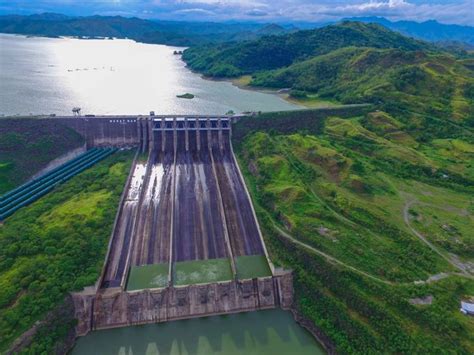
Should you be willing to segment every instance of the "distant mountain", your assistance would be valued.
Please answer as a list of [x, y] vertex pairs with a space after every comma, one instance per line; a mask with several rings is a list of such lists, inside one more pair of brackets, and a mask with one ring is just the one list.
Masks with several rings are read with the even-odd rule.
[[66, 20], [71, 18], [67, 15], [55, 13], [43, 13], [41, 14], [34, 14], [28, 17], [31, 19], [41, 20], [50, 21], [61, 21]]
[[55, 37], [62, 36], [103, 37], [131, 38], [141, 42], [185, 46], [189, 46], [217, 42], [251, 40], [267, 35], [275, 35], [289, 32], [294, 30], [271, 24], [241, 23], [184, 22], [174, 21], [154, 21], [135, 18], [127, 18], [119, 16], [105, 16], [71, 17], [59, 14], [45, 13], [36, 15], [24, 16], [14, 15], [0, 16], [0, 32], [8, 33]]
[[413, 50], [418, 50], [430, 48], [429, 44], [406, 37], [376, 24], [366, 24], [359, 22], [344, 22], [339, 24], [327, 26], [319, 29], [300, 31], [279, 36], [264, 37], [255, 41], [236, 43], [211, 45], [191, 48], [184, 52], [183, 58], [193, 70], [200, 71], [209, 76], [222, 77], [229, 77], [255, 73], [259, 71], [277, 69], [320, 55], [325, 54], [337, 49], [350, 46], [382, 48], [397, 48]]
[[57, 14], [40, 14], [42, 15], [20, 16], [14, 15], [0, 16], [0, 32], [5, 33], [45, 36], [80, 36], [103, 37], [134, 37], [147, 32], [153, 29], [155, 25], [153, 22], [136, 18], [124, 18], [119, 16], [109, 17], [96, 16], [84, 17], [69, 17]]
[[292, 32], [293, 28], [287, 29], [281, 26], [274, 24], [236, 24], [212, 23], [175, 22], [155, 22], [154, 26], [158, 29], [133, 38], [141, 42], [161, 44], [169, 44], [183, 46], [194, 46], [215, 43], [248, 41], [258, 39], [264, 36], [273, 35], [279, 35]]
[[289, 32], [284, 28], [276, 24], [270, 24], [263, 27], [256, 32], [257, 34], [262, 35], [279, 35]]
[[442, 41], [456, 41], [463, 42], [474, 45], [474, 27], [448, 24], [442, 24], [434, 20], [424, 21], [426, 22], [402, 21], [393, 22], [381, 17], [357, 17], [348, 19], [346, 20], [359, 21], [369, 23], [378, 23], [388, 28], [416, 38], [435, 42]]
[[437, 47], [444, 51], [450, 52], [459, 58], [474, 58], [474, 45], [465, 42], [455, 41], [440, 41], [434, 43]]

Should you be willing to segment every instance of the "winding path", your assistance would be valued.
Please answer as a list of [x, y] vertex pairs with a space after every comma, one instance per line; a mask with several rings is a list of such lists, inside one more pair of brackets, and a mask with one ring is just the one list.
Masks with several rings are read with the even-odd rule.
[[346, 268], [356, 273], [373, 280], [387, 285], [394, 286], [418, 285], [428, 283], [436, 282], [445, 278], [452, 276], [458, 276], [474, 280], [474, 276], [471, 275], [464, 272], [460, 273], [449, 272], [432, 275], [426, 280], [416, 280], [412, 282], [394, 282], [382, 279], [378, 277], [361, 270], [346, 263], [328, 254], [321, 251], [316, 248], [301, 241], [295, 238], [285, 231], [279, 226], [274, 222], [272, 220], [273, 227], [280, 235], [291, 242], [300, 246], [308, 250], [321, 256], [331, 263], [337, 264]]
[[307, 244], [298, 240], [283, 230], [275, 224], [273, 224], [274, 229], [283, 237], [295, 244], [297, 244], [302, 247], [311, 251], [323, 257], [327, 260], [331, 262], [342, 266], [353, 271], [366, 277], [385, 284], [390, 285], [396, 285], [393, 282], [379, 278], [354, 267], [335, 258]]
[[412, 233], [416, 236], [424, 243], [444, 259], [451, 265], [457, 269], [461, 271], [461, 273], [467, 276], [472, 276], [468, 272], [463, 264], [455, 261], [447, 256], [442, 252], [433, 244], [429, 241], [420, 233], [412, 227], [410, 223], [409, 210], [412, 206], [416, 204], [420, 204], [436, 208], [440, 208], [438, 206], [430, 205], [431, 204], [422, 203], [415, 199], [406, 201], [403, 210], [403, 215], [404, 221], [406, 225]]

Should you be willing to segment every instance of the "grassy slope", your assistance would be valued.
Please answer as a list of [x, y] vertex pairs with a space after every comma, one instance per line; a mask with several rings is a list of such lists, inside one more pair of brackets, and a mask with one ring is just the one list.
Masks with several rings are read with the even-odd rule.
[[[410, 111], [437, 117], [444, 116], [458, 122], [469, 119], [473, 124], [474, 102], [474, 72], [451, 56], [444, 54], [430, 54], [418, 51], [406, 51], [398, 49], [384, 49], [347, 47], [322, 56], [315, 57], [278, 70], [260, 73], [253, 78], [251, 85], [268, 87], [283, 88], [291, 87], [295, 90], [312, 93], [323, 99], [330, 99], [345, 103], [370, 102], [381, 106], [390, 112]], [[412, 125], [418, 124], [411, 115], [405, 115]]]
[[[351, 119], [327, 118], [319, 134], [250, 132], [245, 139], [236, 142], [239, 159], [257, 207], [259, 217], [273, 260], [295, 270], [296, 294], [299, 308], [331, 337], [341, 352], [363, 353], [392, 352], [438, 353], [449, 349], [463, 354], [474, 351], [474, 319], [460, 315], [458, 310], [460, 298], [474, 293], [474, 281], [455, 276], [431, 284], [415, 285], [414, 281], [425, 280], [438, 273], [459, 271], [451, 262], [448, 252], [457, 253], [463, 262], [474, 261], [474, 242], [469, 231], [474, 215], [472, 162], [474, 157], [472, 144], [461, 138], [419, 143], [404, 128], [404, 124], [388, 114], [379, 112]], [[294, 238], [338, 260], [338, 265], [282, 238], [275, 230], [276, 225]], [[429, 306], [414, 306], [408, 303], [409, 298], [434, 295], [434, 303]], [[443, 258], [412, 234], [410, 226], [425, 235], [442, 253]], [[409, 201], [417, 201], [409, 211], [410, 225], [405, 224], [403, 210]], [[456, 164], [446, 164], [445, 159], [454, 160]], [[361, 276], [362, 271], [376, 278]], [[356, 268], [357, 272], [339, 263]]]
[[[131, 164], [132, 152], [115, 154], [75, 177], [49, 194], [10, 217], [0, 229], [0, 351], [5, 350], [12, 341], [63, 300], [65, 293], [93, 284], [99, 276], [118, 203]], [[32, 353], [47, 352], [54, 342], [46, 337], [36, 340]]]
[[0, 119], [0, 195], [28, 180], [33, 175], [46, 166], [49, 162], [73, 149], [80, 147], [83, 143], [82, 137], [71, 129], [61, 125], [45, 125], [41, 120], [33, 119]]

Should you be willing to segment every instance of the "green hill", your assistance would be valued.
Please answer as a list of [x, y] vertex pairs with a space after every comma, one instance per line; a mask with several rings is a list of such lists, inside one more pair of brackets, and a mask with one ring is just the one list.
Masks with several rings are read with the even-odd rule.
[[281, 36], [268, 36], [255, 41], [249, 41], [241, 43], [230, 43], [190, 48], [184, 52], [183, 58], [192, 69], [202, 72], [206, 75], [217, 77], [230, 77], [251, 74], [259, 71], [276, 69], [288, 66], [294, 63], [320, 55], [326, 54], [334, 50], [350, 46], [382, 48], [399, 48], [407, 50], [414, 50], [429, 49], [430, 45], [404, 36], [375, 24], [365, 24], [358, 22], [344, 22], [340, 24], [328, 26], [314, 30], [300, 31]]
[[[391, 112], [409, 111], [431, 116], [448, 118], [458, 122], [468, 120], [470, 124], [474, 124], [473, 112], [474, 88], [474, 70], [448, 54], [419, 51], [408, 51], [400, 49], [384, 49], [353, 47], [347, 47], [305, 61], [299, 62], [282, 69], [258, 73], [254, 77], [250, 85], [278, 88], [291, 88], [305, 93], [315, 94], [320, 98], [336, 100], [343, 103], [359, 103], [366, 102], [380, 105]], [[420, 124], [419, 120], [414, 120], [412, 115], [404, 115], [414, 124]]]
[[19, 15], [12, 15], [0, 16], [0, 32], [53, 37], [62, 36], [130, 38], [140, 42], [181, 46], [201, 45], [209, 43], [232, 41], [254, 40], [266, 35], [277, 35], [286, 33], [292, 30], [273, 24], [241, 23], [186, 22], [182, 21], [158, 21], [118, 16], [92, 16], [76, 17], [50, 13], [25, 16]]
[[[338, 353], [351, 354], [403, 353], [436, 354], [448, 352], [469, 354], [474, 351], [474, 320], [459, 313], [460, 300], [474, 295], [474, 239], [471, 231], [474, 220], [474, 147], [472, 134], [461, 137], [456, 133], [427, 142], [417, 142], [417, 132], [411, 133], [404, 122], [384, 112], [355, 113], [355, 117], [343, 118], [336, 113], [329, 116], [313, 111], [296, 113], [267, 114], [240, 120], [235, 127], [234, 146], [253, 199], [271, 259], [278, 265], [294, 270], [296, 307], [334, 342]], [[278, 126], [254, 124], [260, 120], [267, 122], [277, 119]], [[304, 128], [294, 123], [305, 120]]]
[[253, 75], [250, 85], [274, 88], [290, 88], [292, 97], [350, 103], [371, 103], [374, 109], [370, 113], [353, 110], [353, 115], [323, 114], [323, 110], [292, 113], [266, 114], [240, 120], [233, 130], [235, 150], [250, 189], [271, 258], [278, 265], [294, 270], [296, 308], [334, 342], [338, 352], [359, 354], [376, 353], [472, 353], [474, 349], [474, 322], [459, 313], [460, 300], [474, 295], [474, 241], [471, 230], [474, 219], [474, 133], [474, 76], [472, 60], [458, 58], [374, 25], [344, 23], [339, 25], [246, 43], [214, 46], [205, 54], [199, 54], [200, 48], [187, 50], [185, 57], [191, 65], [203, 63], [202, 72], [212, 75]]
[[100, 274], [120, 197], [132, 163], [134, 152], [128, 151], [120, 151], [74, 177], [45, 196], [11, 216], [0, 228], [0, 353], [4, 354], [15, 339], [39, 321], [45, 321], [39, 327], [30, 348], [21, 352], [27, 354], [49, 354], [66, 352], [68, 339], [76, 322], [68, 311], [68, 303], [64, 300], [70, 291], [79, 291], [95, 282]]
[[[396, 116], [406, 124], [411, 132], [417, 132], [416, 139], [428, 140], [461, 131], [469, 126], [474, 126], [474, 71], [473, 60], [468, 58], [458, 58], [426, 43], [409, 38], [378, 25], [355, 22], [343, 22], [315, 30], [297, 32], [277, 37], [267, 37], [254, 41], [190, 48], [184, 52], [183, 58], [191, 68], [210, 76], [228, 77], [246, 75], [251, 75], [250, 86], [279, 89], [286, 88], [291, 89], [290, 96], [303, 103], [313, 100], [320, 100], [347, 104], [358, 103], [371, 103]], [[429, 123], [434, 119], [444, 124], [434, 125]]]

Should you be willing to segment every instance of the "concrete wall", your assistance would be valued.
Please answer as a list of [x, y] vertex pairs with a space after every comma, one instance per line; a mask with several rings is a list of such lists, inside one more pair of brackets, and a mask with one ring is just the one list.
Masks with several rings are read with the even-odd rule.
[[67, 117], [51, 118], [73, 129], [83, 136], [86, 142], [88, 148], [98, 146], [132, 146], [140, 144], [139, 127], [137, 123], [137, 117], [133, 116], [121, 116], [99, 117]]
[[[148, 151], [153, 148], [154, 139], [158, 134], [153, 134], [154, 122], [155, 119], [164, 120], [183, 119], [183, 116], [175, 116], [171, 115], [163, 116], [128, 116], [120, 115], [114, 116], [95, 116], [91, 117], [81, 116], [76, 117], [68, 116], [41, 118], [44, 122], [63, 124], [73, 129], [84, 137], [88, 148], [96, 146], [114, 146], [118, 147], [125, 146], [138, 146], [143, 153]], [[193, 116], [192, 120], [198, 118], [216, 120], [219, 116], [214, 116], [210, 117], [204, 116]]]
[[88, 331], [149, 323], [155, 323], [181, 319], [275, 308], [289, 309], [293, 302], [292, 274], [288, 272], [278, 276], [242, 281], [233, 281], [200, 285], [193, 285], [182, 287], [175, 287], [127, 292], [116, 289], [95, 295], [79, 294], [73, 294], [75, 313], [78, 323], [76, 330], [79, 336], [86, 335]]

